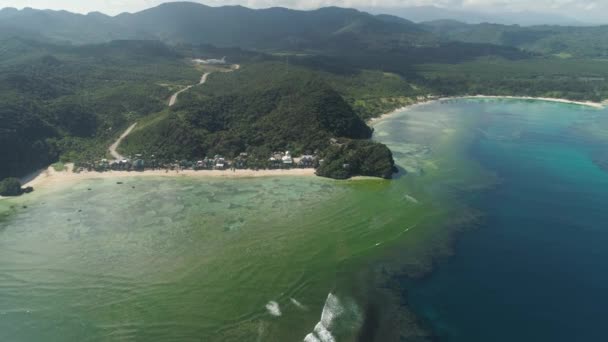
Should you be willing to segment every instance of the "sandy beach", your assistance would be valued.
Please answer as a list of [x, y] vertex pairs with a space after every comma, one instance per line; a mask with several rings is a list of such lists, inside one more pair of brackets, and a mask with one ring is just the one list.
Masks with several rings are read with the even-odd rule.
[[65, 171], [57, 171], [51, 167], [45, 170], [38, 172], [23, 184], [24, 187], [31, 186], [36, 190], [52, 184], [69, 183], [92, 179], [114, 179], [118, 180], [131, 177], [169, 177], [174, 178], [178, 177], [209, 178], [247, 178], [266, 177], [289, 176], [315, 176], [315, 170], [311, 168], [302, 169], [274, 170], [202, 170], [197, 171], [193, 170], [172, 171], [160, 170], [149, 170], [141, 172], [131, 171], [110, 171], [104, 172], [86, 171], [78, 173], [72, 172], [73, 165], [68, 164]]
[[465, 99], [505, 99], [528, 100], [532, 100], [552, 102], [580, 105], [585, 106], [601, 109], [605, 108], [607, 102], [606, 101], [599, 103], [600, 102], [582, 101], [576, 101], [564, 99], [556, 98], [539, 97], [517, 96], [505, 96], [483, 95], [475, 95], [471, 96], [451, 97], [439, 99], [441, 100], [452, 99], [456, 99], [460, 98]]
[[601, 109], [608, 107], [608, 100], [602, 102], [578, 101], [556, 98], [539, 97], [517, 96], [480, 95], [471, 95], [469, 96], [459, 96], [435, 98], [417, 102], [403, 107], [398, 108], [392, 111], [375, 118], [370, 119], [367, 123], [372, 126], [377, 122], [382, 120], [396, 113], [422, 105], [438, 101], [442, 101], [462, 99], [503, 99], [526, 100], [543, 101], [578, 105]]

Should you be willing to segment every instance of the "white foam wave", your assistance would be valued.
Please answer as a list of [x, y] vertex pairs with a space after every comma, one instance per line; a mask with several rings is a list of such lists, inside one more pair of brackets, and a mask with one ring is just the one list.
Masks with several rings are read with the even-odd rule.
[[267, 303], [265, 307], [270, 314], [277, 317], [282, 315], [279, 304], [275, 301], [271, 301]]
[[306, 342], [322, 342], [313, 334], [315, 333], [309, 333], [304, 339], [303, 341]]
[[323, 323], [319, 322], [314, 328], [314, 332], [321, 342], [336, 342], [335, 338], [334, 337], [328, 329]]
[[307, 307], [301, 303], [297, 300], [293, 298], [290, 298], [290, 301], [297, 307], [302, 310], [307, 310]]
[[409, 202], [414, 204], [418, 204], [420, 202], [417, 199], [410, 195], [406, 194], [404, 195], [404, 199], [405, 199]]
[[332, 329], [335, 320], [344, 313], [344, 307], [342, 306], [338, 297], [331, 293], [329, 293], [322, 311], [321, 318], [314, 328], [313, 332], [307, 335], [304, 339], [305, 342], [335, 342], [335, 339], [330, 330]]

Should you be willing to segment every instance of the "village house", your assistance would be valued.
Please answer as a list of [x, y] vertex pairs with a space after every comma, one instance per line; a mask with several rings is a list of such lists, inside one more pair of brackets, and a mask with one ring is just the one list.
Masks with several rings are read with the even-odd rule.
[[105, 158], [98, 161], [86, 162], [81, 162], [77, 163], [75, 170], [82, 168], [90, 171], [94, 170], [100, 172], [109, 170], [120, 171], [143, 171], [150, 169], [165, 168], [169, 170], [183, 170], [187, 169], [200, 170], [246, 169], [251, 168], [257, 170], [261, 168], [276, 169], [289, 169], [294, 167], [305, 168], [312, 168], [318, 166], [319, 162], [315, 154], [303, 155], [300, 157], [293, 157], [290, 151], [283, 152], [274, 152], [266, 162], [250, 156], [246, 152], [241, 153], [231, 161], [220, 155], [216, 155], [212, 158], [206, 157], [204, 159], [195, 161], [185, 160], [176, 160], [173, 162], [157, 160], [155, 155], [150, 155], [150, 159], [146, 159], [143, 154], [136, 154], [132, 157], [111, 161]]
[[293, 159], [289, 151], [286, 151], [284, 156], [281, 159], [283, 168], [289, 168], [293, 166]]
[[217, 170], [223, 170], [227, 168], [228, 166], [228, 164], [226, 160], [223, 156], [217, 155], [214, 158], [214, 168]]

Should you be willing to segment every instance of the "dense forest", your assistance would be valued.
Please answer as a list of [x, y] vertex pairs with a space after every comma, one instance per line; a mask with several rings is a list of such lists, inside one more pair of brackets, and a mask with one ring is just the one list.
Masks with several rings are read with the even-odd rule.
[[[170, 47], [157, 41], [118, 41], [96, 45], [72, 46], [45, 44], [18, 38], [5, 39], [3, 72], [0, 78], [1, 156], [0, 177], [19, 176], [59, 160], [77, 162], [93, 161], [105, 157], [107, 148], [120, 132], [133, 122], [140, 122], [138, 128], [124, 143], [121, 150], [127, 153], [154, 153], [161, 159], [190, 158], [219, 154], [231, 157], [245, 151], [264, 159], [274, 150], [290, 150], [298, 154], [322, 151], [334, 137], [369, 139], [372, 131], [363, 120], [379, 111], [372, 111], [356, 94], [363, 94], [364, 87], [381, 86], [396, 95], [408, 85], [396, 75], [384, 76], [382, 72], [360, 71], [348, 76], [304, 66], [282, 64], [284, 58], [236, 49], [220, 49], [206, 45]], [[241, 72], [213, 74], [208, 85], [199, 87], [183, 95], [177, 105], [169, 110], [167, 100], [173, 92], [197, 81], [202, 71], [185, 56], [203, 56], [209, 54], [229, 54], [230, 58], [248, 64]], [[367, 101], [380, 102], [380, 91]], [[354, 103], [359, 103], [357, 111], [352, 108]]]
[[480, 24], [469, 24], [448, 20], [441, 20], [422, 24], [431, 32], [436, 34], [444, 39], [472, 43], [483, 43], [515, 47], [547, 55], [555, 55], [563, 58], [578, 57], [604, 58], [608, 56], [608, 26], [583, 27], [561, 26], [550, 26], [546, 25], [527, 27], [515, 25], [504, 25], [484, 23]]
[[[0, 178], [22, 175], [57, 161], [86, 161], [104, 157], [109, 144], [129, 125], [138, 121], [138, 126], [120, 148], [125, 154], [146, 153], [168, 159], [195, 158], [217, 154], [233, 156], [244, 151], [261, 158], [276, 150], [289, 150], [295, 153], [318, 153], [330, 161], [319, 169], [319, 174], [340, 178], [358, 174], [386, 175], [392, 168], [392, 157], [380, 146], [359, 141], [372, 135], [364, 121], [429, 96], [473, 95], [477, 94], [542, 96], [597, 101], [608, 99], [608, 81], [606, 27], [567, 28], [554, 26], [526, 27], [484, 24], [471, 25], [450, 21], [415, 23], [389, 15], [373, 15], [350, 9], [328, 8], [312, 11], [297, 11], [278, 8], [259, 10], [231, 6], [215, 8], [193, 3], [170, 3], [137, 13], [112, 17], [97, 13], [85, 15], [53, 11], [2, 9], [0, 15]], [[169, 108], [166, 101], [173, 92], [196, 83], [204, 69], [190, 62], [194, 58], [224, 58], [243, 67], [233, 73], [213, 73], [207, 83], [182, 94], [176, 106]], [[374, 151], [382, 160], [365, 159], [363, 151]]]
[[[330, 78], [301, 67], [289, 69], [280, 63], [267, 62], [248, 66], [239, 72], [214, 74], [204, 86], [197, 87], [184, 95], [175, 107], [144, 120], [124, 141], [122, 150], [128, 154], [154, 155], [159, 160], [186, 159], [202, 159], [206, 156], [212, 157], [217, 154], [232, 158], [247, 152], [253, 165], [264, 166], [267, 159], [275, 151], [291, 151], [294, 155], [309, 154], [324, 154], [335, 138], [342, 138], [346, 141], [371, 138], [372, 131], [339, 92], [326, 81]], [[365, 164], [373, 164], [378, 159], [383, 161], [375, 167], [363, 168], [366, 175], [390, 178], [394, 163], [390, 152], [376, 156], [362, 151], [363, 145], [356, 143], [348, 143], [346, 148], [353, 154], [358, 154]], [[389, 151], [384, 145], [369, 141], [368, 146], [377, 146], [378, 150]], [[319, 174], [335, 178], [349, 178], [328, 172]], [[363, 174], [355, 168], [348, 176]], [[366, 146], [367, 152], [372, 151]]]
[[164, 109], [171, 89], [164, 84], [185, 84], [194, 82], [200, 76], [196, 70], [177, 59], [175, 54], [163, 44], [145, 41], [119, 42], [75, 48], [42, 44], [37, 42], [14, 38], [1, 41], [3, 58], [0, 67], [0, 135], [0, 179], [9, 176], [20, 176], [58, 160], [61, 156], [71, 159], [104, 155], [107, 142], [114, 138], [129, 123], [138, 118]]

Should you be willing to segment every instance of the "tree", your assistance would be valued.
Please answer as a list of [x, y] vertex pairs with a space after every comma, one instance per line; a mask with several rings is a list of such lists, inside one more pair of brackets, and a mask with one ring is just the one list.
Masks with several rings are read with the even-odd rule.
[[0, 182], [0, 196], [18, 196], [22, 194], [21, 184], [19, 180], [16, 178], [7, 178], [1, 181]]

